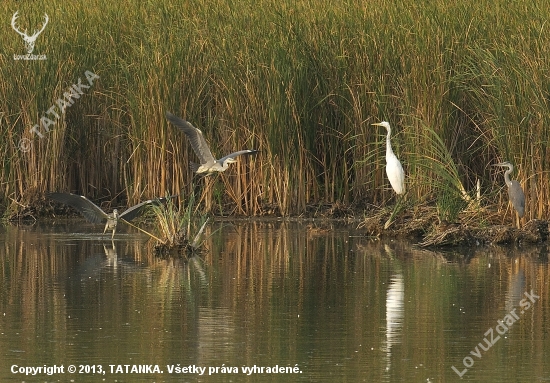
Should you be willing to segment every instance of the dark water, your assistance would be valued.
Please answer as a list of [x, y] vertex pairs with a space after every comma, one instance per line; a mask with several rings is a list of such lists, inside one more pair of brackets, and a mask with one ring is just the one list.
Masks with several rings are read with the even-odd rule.
[[[0, 382], [97, 382], [229, 381], [448, 382], [462, 381], [505, 382], [550, 382], [550, 324], [548, 251], [546, 247], [487, 247], [444, 253], [416, 249], [410, 242], [372, 239], [353, 229], [333, 228], [325, 233], [293, 222], [213, 223], [208, 254], [185, 261], [154, 258], [146, 237], [123, 228], [113, 242], [95, 233], [98, 228], [76, 221], [65, 224], [4, 228], [0, 236]], [[64, 366], [51, 374], [24, 375], [25, 367], [46, 367]], [[72, 364], [77, 372], [67, 371]]]

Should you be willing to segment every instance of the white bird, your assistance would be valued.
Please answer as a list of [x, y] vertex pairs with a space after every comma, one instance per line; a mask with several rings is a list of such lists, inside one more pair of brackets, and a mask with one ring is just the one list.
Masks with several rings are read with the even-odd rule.
[[391, 145], [390, 139], [391, 131], [390, 124], [384, 120], [383, 122], [377, 123], [372, 124], [372, 125], [385, 127], [387, 131], [386, 142], [386, 173], [391, 185], [395, 192], [399, 195], [403, 194], [405, 192], [404, 177], [404, 172], [401, 164], [393, 152]]
[[236, 162], [235, 158], [241, 155], [248, 155], [257, 153], [259, 150], [252, 150], [248, 149], [235, 152], [228, 155], [217, 160], [213, 156], [201, 130], [194, 127], [191, 123], [176, 116], [169, 112], [166, 112], [166, 118], [173, 124], [182, 130], [188, 138], [191, 145], [195, 153], [200, 160], [200, 164], [190, 162], [190, 166], [193, 171], [198, 174], [205, 173], [208, 175], [217, 172], [221, 172], [226, 171], [230, 163]]

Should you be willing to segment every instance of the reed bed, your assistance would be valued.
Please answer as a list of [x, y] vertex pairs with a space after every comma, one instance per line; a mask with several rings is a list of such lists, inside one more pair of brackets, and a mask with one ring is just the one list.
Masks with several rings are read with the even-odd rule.
[[[384, 134], [369, 124], [387, 119], [393, 126], [393, 146], [407, 173], [408, 198], [416, 203], [435, 203], [446, 216], [455, 216], [461, 204], [455, 193], [459, 184], [471, 196], [479, 179], [484, 203], [506, 207], [502, 175], [488, 165], [508, 159], [517, 167], [513, 175], [526, 190], [526, 219], [546, 217], [549, 211], [550, 192], [548, 174], [550, 36], [548, 29], [549, 9], [546, 2], [470, 1], [355, 1], [329, 2], [324, 0], [272, 1], [149, 1], [127, 0], [121, 4], [100, 0], [67, 3], [58, 0], [21, 3], [13, 0], [0, 3], [6, 25], [15, 11], [19, 11], [18, 25], [31, 31], [40, 26], [45, 11], [51, 22], [37, 40], [34, 54], [47, 54], [47, 61], [14, 61], [13, 54], [24, 54], [23, 40], [5, 25], [0, 61], [1, 205], [8, 216], [37, 203], [45, 190], [78, 192], [97, 200], [134, 204], [145, 198], [182, 192], [184, 199], [200, 187], [208, 200], [202, 208], [225, 214], [260, 215], [270, 209], [280, 215], [301, 214], [309, 204], [331, 203], [384, 205], [394, 196], [384, 174]], [[209, 186], [189, 172], [187, 163], [195, 157], [182, 133], [165, 122], [165, 110], [181, 115], [203, 131], [217, 156], [242, 148], [260, 148], [260, 156], [241, 160]], [[86, 70], [100, 77], [62, 114], [51, 131], [40, 138], [29, 131], [72, 83], [83, 77]], [[17, 148], [20, 138], [28, 138], [33, 145], [26, 153]]]

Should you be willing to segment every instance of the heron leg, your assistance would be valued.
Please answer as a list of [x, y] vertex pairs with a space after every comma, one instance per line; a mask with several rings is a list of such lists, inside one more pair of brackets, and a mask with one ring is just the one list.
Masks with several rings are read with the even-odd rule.
[[112, 235], [111, 239], [113, 240], [116, 230], [116, 226], [114, 227], [113, 228]]
[[516, 224], [517, 229], [521, 229], [521, 226], [519, 214], [515, 210]]
[[387, 221], [386, 221], [384, 226], [384, 230], [388, 229], [393, 223], [394, 222], [394, 218], [403, 210], [404, 202], [404, 195], [397, 195], [396, 198], [396, 202], [394, 206], [393, 210], [390, 216]]

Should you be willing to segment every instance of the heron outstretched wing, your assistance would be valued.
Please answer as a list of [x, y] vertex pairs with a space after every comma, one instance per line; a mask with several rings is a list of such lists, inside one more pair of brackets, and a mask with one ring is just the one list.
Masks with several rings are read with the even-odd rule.
[[245, 149], [247, 150], [243, 150], [235, 152], [223, 157], [218, 161], [223, 164], [223, 163], [229, 159], [234, 159], [239, 156], [242, 155], [251, 155], [255, 154], [259, 152], [259, 150], [255, 150]]
[[163, 197], [145, 201], [138, 204], [129, 208], [120, 214], [120, 218], [121, 218], [127, 221], [131, 221], [132, 220], [141, 214], [142, 214], [146, 207], [150, 205], [154, 205], [157, 206], [167, 201], [168, 198], [172, 198], [176, 196], [171, 196], [167, 198]]
[[173, 124], [181, 129], [185, 133], [189, 140], [194, 151], [200, 160], [201, 164], [210, 163], [216, 162], [212, 154], [209, 148], [208, 144], [204, 138], [202, 131], [195, 127], [190, 123], [176, 116], [169, 112], [166, 112], [166, 118]]
[[47, 193], [46, 196], [51, 199], [58, 202], [68, 205], [74, 208], [78, 211], [89, 221], [93, 223], [99, 223], [108, 218], [108, 216], [102, 209], [86, 198], [86, 197], [70, 193], [58, 193]]

